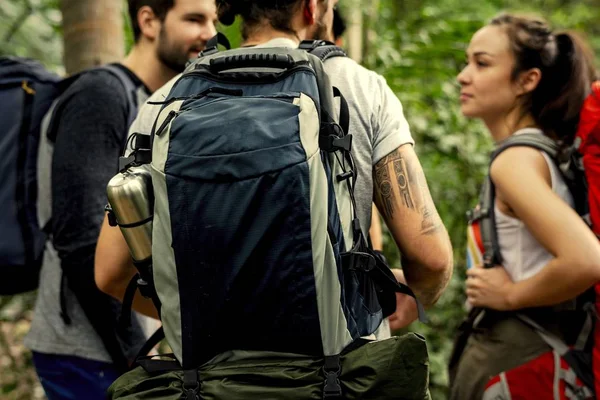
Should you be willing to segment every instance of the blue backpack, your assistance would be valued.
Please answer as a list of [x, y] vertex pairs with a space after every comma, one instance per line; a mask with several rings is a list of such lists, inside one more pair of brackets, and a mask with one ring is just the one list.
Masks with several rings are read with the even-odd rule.
[[[64, 79], [49, 71], [37, 61], [19, 57], [0, 57], [0, 64], [0, 135], [0, 174], [3, 178], [0, 187], [0, 277], [0, 295], [12, 295], [32, 290], [37, 288], [50, 219], [51, 208], [49, 191], [51, 162], [54, 138], [54, 108], [60, 96], [82, 73]], [[118, 67], [107, 65], [99, 68], [109, 71], [119, 79], [127, 91], [130, 102], [129, 123], [134, 120], [137, 110], [134, 83]]]
[[[355, 212], [354, 187], [356, 176], [351, 150], [352, 136], [349, 130], [349, 108], [340, 91], [331, 84], [321, 62], [339, 50], [319, 42], [304, 42], [300, 48], [244, 48], [219, 52], [214, 38], [203, 53], [191, 64], [173, 86], [161, 105], [148, 145], [151, 149], [151, 161], [140, 158], [134, 165], [149, 163], [153, 190], [152, 249], [151, 272], [138, 268], [145, 286], [154, 287], [154, 298], [160, 310], [165, 336], [183, 370], [193, 370], [226, 351], [291, 353], [326, 358], [335, 372], [343, 351], [378, 328], [383, 319], [395, 311], [397, 291], [415, 296], [409, 288], [397, 282], [383, 259], [370, 248]], [[257, 327], [239, 335], [236, 325]], [[149, 149], [135, 148], [132, 158], [148, 153]], [[140, 224], [122, 224], [125, 235]], [[334, 104], [337, 97], [341, 105], [339, 114]]]

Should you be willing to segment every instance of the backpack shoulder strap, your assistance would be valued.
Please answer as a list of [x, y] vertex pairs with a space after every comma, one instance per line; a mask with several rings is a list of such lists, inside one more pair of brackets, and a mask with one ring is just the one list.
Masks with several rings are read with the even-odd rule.
[[[484, 253], [483, 258], [485, 267], [490, 267], [501, 264], [503, 260], [500, 251], [497, 237], [494, 208], [495, 194], [495, 187], [489, 175], [483, 185], [480, 194], [479, 208], [469, 213], [470, 222], [479, 221], [481, 236], [484, 248]], [[497, 148], [492, 153], [490, 159], [490, 165], [502, 152], [511, 147], [529, 147], [537, 149], [546, 153], [553, 159], [557, 159], [559, 152], [559, 145], [553, 140], [542, 134], [530, 132], [526, 132], [521, 134], [511, 136], [498, 144]]]
[[[60, 94], [64, 93], [68, 88], [84, 74], [88, 72], [102, 70], [110, 73], [119, 80], [125, 91], [127, 102], [127, 127], [131, 125], [137, 115], [138, 107], [137, 87], [129, 76], [120, 68], [114, 65], [108, 64], [79, 72], [68, 77], [62, 80], [59, 84]], [[60, 96], [55, 99], [55, 100], [48, 112], [48, 121], [45, 133], [52, 143], [56, 138], [56, 120], [61, 112], [57, 110], [57, 106]], [[127, 135], [124, 136], [126, 141]]]
[[132, 79], [122, 69], [115, 65], [108, 64], [103, 66], [97, 68], [97, 69], [106, 71], [110, 73], [118, 79], [122, 84], [125, 91], [128, 103], [128, 117], [127, 126], [131, 125], [137, 114], [138, 106], [138, 101], [136, 92], [138, 88], [134, 83]]
[[331, 42], [323, 40], [304, 40], [299, 44], [299, 49], [305, 50], [314, 55], [318, 57], [323, 62], [331, 58], [338, 57], [347, 57], [347, 54], [343, 48], [337, 46]]
[[496, 157], [502, 153], [505, 150], [511, 147], [529, 147], [537, 149], [544, 152], [549, 155], [552, 159], [556, 159], [559, 153], [559, 145], [553, 140], [542, 134], [536, 133], [521, 133], [523, 134], [513, 135], [502, 141], [492, 153], [490, 163], [494, 161]]

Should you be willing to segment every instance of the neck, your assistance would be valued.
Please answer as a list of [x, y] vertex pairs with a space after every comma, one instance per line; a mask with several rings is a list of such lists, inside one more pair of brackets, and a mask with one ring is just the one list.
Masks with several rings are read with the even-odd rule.
[[307, 37], [307, 28], [297, 29], [293, 30], [297, 33], [292, 33], [278, 30], [273, 28], [268, 24], [265, 23], [253, 29], [252, 28], [250, 35], [246, 38], [242, 44], [242, 46], [253, 46], [268, 42], [268, 41], [279, 38], [286, 38], [291, 40], [298, 44]]
[[533, 118], [530, 114], [526, 114], [523, 118], [518, 110], [514, 110], [508, 114], [501, 117], [484, 119], [484, 122], [490, 132], [494, 142], [498, 143], [512, 135], [517, 131], [521, 129], [531, 127], [538, 128], [538, 126]]
[[147, 42], [139, 41], [132, 49], [123, 61], [122, 64], [131, 70], [145, 85], [152, 93], [165, 84], [171, 79], [179, 73], [165, 66], [157, 57], [155, 49]]

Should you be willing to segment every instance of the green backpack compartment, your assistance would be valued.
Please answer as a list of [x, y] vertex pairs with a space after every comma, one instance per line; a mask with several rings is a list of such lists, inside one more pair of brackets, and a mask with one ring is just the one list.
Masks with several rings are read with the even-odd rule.
[[[181, 370], [176, 361], [152, 360], [123, 375], [112, 384], [108, 391], [108, 398], [123, 400], [177, 400], [181, 399], [224, 400], [296, 400], [323, 399], [324, 377], [322, 358], [291, 358], [271, 353], [275, 356], [252, 358], [208, 364], [191, 373], [198, 382], [195, 387], [184, 388], [184, 380], [189, 379], [190, 372]], [[340, 356], [341, 372], [339, 378], [342, 389], [342, 398], [348, 400], [388, 399], [429, 400], [429, 364], [425, 339], [416, 333], [409, 333], [402, 336], [369, 343]]]

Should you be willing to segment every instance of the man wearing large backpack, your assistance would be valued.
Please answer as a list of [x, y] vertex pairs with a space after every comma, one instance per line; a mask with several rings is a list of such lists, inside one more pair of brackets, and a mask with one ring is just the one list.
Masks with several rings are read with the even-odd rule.
[[[349, 107], [349, 131], [352, 135], [352, 154], [357, 175], [354, 191], [360, 236], [368, 231], [371, 214], [371, 204], [374, 199], [402, 254], [402, 263], [407, 282], [425, 307], [433, 305], [445, 289], [452, 272], [452, 253], [449, 238], [432, 201], [422, 169], [415, 153], [408, 125], [402, 113], [402, 106], [382, 77], [360, 66], [349, 58], [335, 57], [325, 61], [324, 66], [332, 85], [343, 94]], [[169, 288], [170, 296], [163, 292], [161, 313], [168, 342], [175, 334], [192, 344], [193, 350], [202, 354], [198, 361], [204, 360], [209, 352], [227, 345], [222, 337], [208, 335], [204, 340], [194, 335], [195, 329], [219, 329], [236, 325], [232, 322], [244, 317], [246, 313], [253, 313], [265, 324], [247, 325], [248, 332], [228, 332], [227, 337], [239, 343], [231, 345], [252, 349], [255, 345], [244, 338], [256, 335], [256, 329], [265, 336], [270, 328], [263, 328], [268, 324], [274, 329], [282, 328], [269, 320], [269, 311], [261, 315], [252, 296], [248, 296], [246, 305], [231, 292], [219, 304], [240, 304], [240, 313], [233, 315], [214, 314], [216, 318], [195, 315], [188, 325], [172, 322], [198, 310], [185, 310], [177, 305], [173, 308], [172, 301], [187, 289], [187, 295], [197, 298], [197, 303], [189, 304], [193, 308], [220, 297], [233, 286], [245, 284], [242, 274], [225, 287], [211, 285], [212, 281], [199, 279], [192, 275], [206, 273], [215, 275], [218, 284], [230, 266], [227, 262], [205, 256], [224, 252], [235, 256], [253, 253], [246, 243], [232, 242], [230, 248], [216, 248], [212, 242], [223, 238], [223, 231], [209, 232], [215, 227], [208, 222], [225, 207], [230, 214], [232, 224], [245, 223], [248, 219], [234, 220], [247, 206], [260, 207], [256, 204], [244, 204], [246, 191], [255, 189], [250, 186], [237, 193], [225, 192], [220, 204], [200, 202], [197, 194], [205, 190], [200, 184], [207, 179], [209, 167], [221, 166], [224, 170], [217, 173], [215, 184], [227, 183], [232, 170], [239, 174], [247, 173], [243, 167], [233, 161], [226, 163], [214, 157], [215, 162], [188, 172], [198, 174], [193, 183], [201, 186], [185, 187], [169, 196], [169, 202], [173, 201], [171, 216], [175, 219], [175, 213], [192, 206], [206, 217], [201, 227], [188, 220], [179, 220], [173, 229], [181, 229], [191, 241], [201, 237], [207, 240], [204, 247], [167, 239], [151, 244], [161, 246], [162, 254], [154, 254], [154, 278], [157, 289], [165, 290], [163, 279], [172, 281], [177, 277], [165, 275], [167, 266], [158, 259], [180, 251], [191, 254], [191, 266], [177, 270], [195, 281], [180, 280], [180, 285], [192, 285], [186, 288]], [[242, 15], [244, 47], [295, 49], [302, 39], [323, 37], [331, 28], [333, 8], [337, 1], [302, 0], [241, 2], [218, 0], [221, 22], [232, 22], [235, 15]], [[96, 282], [101, 289], [120, 299], [124, 297], [127, 284], [137, 272], [129, 255], [127, 244], [119, 229], [111, 228], [106, 218], [96, 250]], [[173, 135], [175, 126], [170, 124], [179, 115], [183, 116], [189, 108], [169, 112], [169, 108], [181, 101], [171, 89], [177, 81], [180, 88], [186, 84], [176, 78], [156, 92], [151, 100], [164, 103], [145, 104], [130, 131], [145, 134], [154, 133], [153, 163], [152, 174], [156, 172], [155, 163], [163, 168], [175, 167], [164, 163], [164, 152], [186, 151], [185, 147], [165, 149], [154, 159], [160, 141], [185, 135], [182, 130]], [[222, 129], [205, 133], [211, 137], [217, 135], [206, 144], [211, 147], [221, 143], [227, 148], [229, 135], [237, 140], [241, 133], [223, 118]], [[201, 105], [204, 97], [223, 97], [221, 104], [225, 104], [227, 97], [245, 95], [245, 91], [220, 88], [199, 93], [194, 97]], [[399, 301], [396, 310], [406, 325], [416, 318], [414, 303]], [[245, 60], [277, 59], [274, 55], [250, 57], [226, 57], [211, 60], [210, 66], [218, 66], [218, 62], [238, 61], [243, 67]], [[156, 315], [152, 300], [138, 297], [133, 307], [149, 315]], [[281, 348], [287, 346], [299, 348], [309, 346], [300, 340], [273, 340], [272, 345]], [[179, 174], [188, 175], [185, 171], [175, 173], [173, 168], [167, 178], [167, 191], [176, 185]], [[156, 200], [155, 211], [164, 206], [165, 195], [160, 193], [152, 175]], [[292, 325], [302, 323], [293, 316], [280, 314], [276, 318]], [[154, 218], [153, 239], [155, 230], [165, 226], [164, 216]], [[314, 290], [298, 281], [299, 286], [294, 295], [302, 296], [305, 290]], [[199, 162], [210, 157], [185, 155], [188, 162]], [[340, 301], [333, 292], [325, 292], [324, 298], [332, 295], [333, 310]], [[332, 319], [323, 322], [322, 329], [328, 329], [340, 322]], [[286, 197], [268, 205], [279, 210], [282, 202], [293, 200]], [[271, 309], [278, 307], [277, 301], [264, 301], [262, 305]], [[291, 312], [302, 318], [306, 310], [292, 307]], [[240, 164], [249, 168], [256, 166], [249, 157]], [[306, 324], [290, 334], [301, 335], [301, 330], [312, 329]], [[291, 275], [296, 274], [282, 261], [281, 268]], [[243, 289], [260, 295], [260, 286]], [[232, 119], [243, 114], [241, 109], [227, 115]], [[247, 271], [245, 279], [254, 281], [258, 277]], [[218, 229], [229, 229], [224, 221], [219, 221]], [[287, 232], [291, 240], [301, 240], [293, 237], [292, 225]], [[218, 200], [206, 194], [202, 194], [208, 202]], [[242, 237], [246, 237], [246, 231], [232, 229]], [[259, 243], [257, 253], [264, 254], [263, 243]], [[263, 341], [258, 350], [265, 350], [269, 343]], [[187, 367], [197, 367], [194, 360], [187, 363]], [[332, 342], [337, 339], [323, 337], [323, 342]], [[182, 349], [177, 346], [174, 350], [178, 358]], [[279, 235], [273, 235], [270, 239], [283, 241]], [[293, 254], [281, 254], [281, 258], [292, 256], [290, 262], [294, 259]], [[195, 126], [199, 129], [207, 127], [204, 122]], [[267, 253], [265, 262], [274, 263]], [[206, 140], [199, 133], [195, 140]], [[196, 65], [198, 75], [204, 67]], [[346, 175], [338, 175], [338, 181], [342, 181]], [[299, 204], [289, 204], [289, 208], [299, 207]], [[358, 325], [364, 325], [364, 321], [354, 321]], [[243, 136], [251, 143], [254, 138]], [[292, 59], [283, 57], [282, 63]], [[196, 144], [189, 142], [189, 146], [196, 148]], [[323, 243], [314, 243], [315, 249]], [[249, 235], [248, 241], [257, 238]], [[185, 355], [182, 367], [186, 368]], [[333, 280], [332, 289], [338, 284]], [[190, 80], [195, 71], [190, 71]], [[230, 203], [235, 198], [235, 207]], [[189, 385], [184, 380], [184, 389]]]
[[106, 202], [105, 188], [108, 181], [117, 170], [116, 160], [124, 147], [128, 126], [137, 112], [137, 104], [143, 102], [151, 93], [184, 69], [186, 62], [203, 50], [207, 40], [215, 34], [216, 11], [213, 0], [129, 0], [128, 4], [135, 40], [133, 48], [122, 62], [84, 72], [64, 92], [57, 103], [53, 116], [54, 155], [52, 161], [51, 196], [52, 200], [51, 245], [47, 246], [33, 322], [25, 343], [33, 352], [33, 360], [48, 399], [103, 399], [110, 383], [127, 368], [146, 337], [140, 320], [135, 319], [130, 327], [117, 326], [120, 305], [97, 289], [93, 279], [94, 252]]

